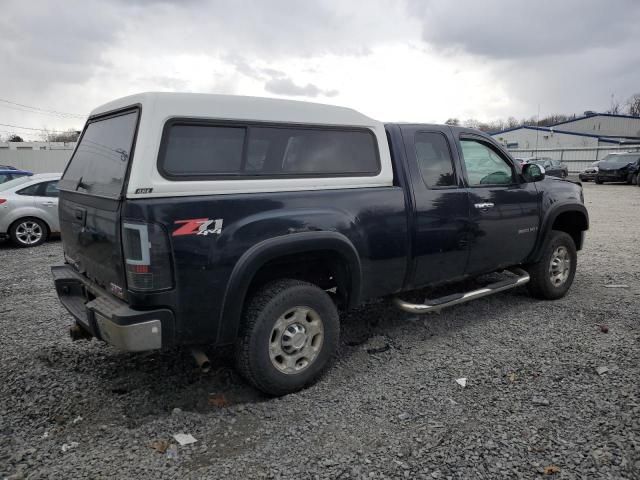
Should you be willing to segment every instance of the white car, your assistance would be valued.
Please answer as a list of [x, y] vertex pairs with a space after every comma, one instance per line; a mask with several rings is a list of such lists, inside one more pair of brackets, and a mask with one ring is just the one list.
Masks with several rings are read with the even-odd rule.
[[0, 185], [0, 238], [10, 238], [15, 245], [21, 247], [30, 247], [40, 245], [53, 233], [59, 233], [60, 229], [58, 214], [58, 190], [57, 186], [61, 173], [46, 173], [13, 179]]

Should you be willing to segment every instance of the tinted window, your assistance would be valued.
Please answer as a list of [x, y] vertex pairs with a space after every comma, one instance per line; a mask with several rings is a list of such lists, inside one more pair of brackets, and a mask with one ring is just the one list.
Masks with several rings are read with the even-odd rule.
[[466, 168], [468, 182], [470, 186], [483, 185], [501, 185], [514, 183], [513, 173], [509, 164], [489, 146], [479, 141], [467, 139], [461, 139], [460, 143], [462, 148], [463, 158]]
[[161, 168], [170, 175], [201, 175], [210, 176], [221, 175], [258, 176], [290, 175], [375, 174], [380, 169], [374, 135], [367, 131], [354, 131], [312, 128], [266, 127], [235, 127], [173, 124], [165, 135], [165, 145], [160, 161]]
[[35, 184], [20, 190], [16, 192], [18, 194], [28, 196], [36, 196], [40, 194], [42, 183], [38, 183], [36, 184]]
[[418, 166], [424, 181], [429, 187], [434, 187], [455, 186], [456, 184], [452, 161], [450, 152], [446, 138], [442, 134], [438, 133], [418, 132], [415, 137], [415, 147]]
[[72, 158], [60, 184], [60, 188], [70, 190], [78, 191], [101, 196], [116, 198], [121, 194], [130, 157], [137, 120], [138, 112], [133, 111], [128, 113], [89, 123]]
[[59, 195], [58, 185], [58, 181], [55, 181], [51, 182], [47, 182], [45, 185], [44, 189], [43, 196], [52, 197], [58, 197]]
[[3, 183], [12, 180], [12, 176], [7, 174], [0, 174], [0, 183]]
[[170, 129], [164, 154], [164, 170], [171, 175], [202, 175], [232, 173], [238, 173], [241, 167], [243, 146], [246, 129], [241, 127], [228, 127], [184, 125], [173, 125]]

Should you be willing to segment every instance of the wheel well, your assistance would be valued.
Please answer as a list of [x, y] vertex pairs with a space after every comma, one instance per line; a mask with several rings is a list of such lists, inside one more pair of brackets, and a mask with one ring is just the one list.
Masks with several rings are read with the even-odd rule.
[[588, 229], [588, 225], [587, 220], [583, 213], [576, 211], [568, 211], [559, 214], [554, 221], [552, 226], [552, 230], [562, 231], [570, 235], [574, 241], [577, 250], [582, 249], [582, 237], [581, 232]]
[[351, 294], [351, 284], [350, 273], [347, 261], [338, 252], [327, 250], [304, 252], [281, 256], [268, 261], [260, 267], [253, 277], [247, 293], [251, 295], [258, 289], [271, 281], [286, 278], [290, 278], [310, 282], [325, 290], [329, 290], [339, 308], [344, 308], [348, 305]]
[[35, 216], [31, 216], [27, 215], [28, 216], [21, 217], [13, 221], [10, 225], [8, 231], [9, 229], [9, 233], [16, 223], [29, 219], [32, 219], [37, 220], [43, 223], [44, 224], [47, 231], [47, 235], [48, 237], [51, 233], [51, 229], [49, 225], [45, 220]]

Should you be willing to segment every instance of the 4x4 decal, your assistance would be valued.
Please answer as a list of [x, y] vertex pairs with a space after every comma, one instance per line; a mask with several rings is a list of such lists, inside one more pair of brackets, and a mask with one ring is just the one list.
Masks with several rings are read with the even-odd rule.
[[223, 222], [223, 219], [215, 219], [202, 218], [198, 219], [178, 220], [173, 223], [182, 225], [172, 233], [172, 236], [197, 235], [221, 234]]

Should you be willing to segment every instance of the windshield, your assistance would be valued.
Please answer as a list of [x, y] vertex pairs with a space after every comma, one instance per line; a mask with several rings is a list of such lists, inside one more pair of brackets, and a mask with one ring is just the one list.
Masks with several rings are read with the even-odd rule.
[[88, 124], [82, 136], [79, 144], [59, 184], [60, 190], [75, 191], [111, 198], [118, 198], [121, 194], [125, 179], [135, 132], [138, 115], [138, 110], [131, 110], [121, 114], [92, 122]]
[[625, 166], [630, 163], [636, 161], [640, 156], [639, 154], [619, 155], [613, 155], [609, 154], [601, 162], [600, 166], [615, 166], [620, 167]]
[[0, 184], [0, 191], [6, 191], [12, 188], [28, 182], [32, 180], [32, 177], [28, 176], [23, 176], [10, 180]]

